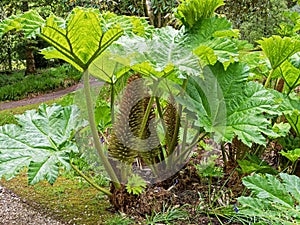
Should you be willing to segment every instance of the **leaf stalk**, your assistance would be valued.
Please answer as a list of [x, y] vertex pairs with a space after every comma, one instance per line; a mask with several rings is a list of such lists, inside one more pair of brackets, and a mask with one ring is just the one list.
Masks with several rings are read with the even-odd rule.
[[70, 163], [71, 167], [82, 177], [92, 186], [103, 193], [109, 196], [112, 196], [112, 193], [106, 189], [102, 187], [101, 187], [98, 185], [91, 179], [87, 176], [81, 171], [72, 163]]
[[89, 74], [87, 69], [83, 74], [84, 82], [84, 91], [86, 100], [86, 104], [88, 113], [88, 118], [90, 127], [96, 150], [99, 155], [106, 170], [108, 174], [113, 181], [114, 185], [117, 189], [121, 187], [117, 177], [110, 163], [107, 158], [101, 145], [94, 116], [94, 112], [91, 94], [90, 89]]

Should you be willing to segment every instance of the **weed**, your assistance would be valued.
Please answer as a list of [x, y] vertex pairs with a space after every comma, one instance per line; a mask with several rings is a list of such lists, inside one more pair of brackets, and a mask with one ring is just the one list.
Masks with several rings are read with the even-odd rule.
[[127, 225], [134, 224], [134, 221], [129, 218], [125, 217], [121, 215], [118, 215], [114, 217], [113, 218], [108, 220], [105, 224], [108, 225]]
[[146, 224], [153, 225], [158, 223], [173, 224], [177, 220], [186, 220], [188, 219], [188, 215], [186, 211], [182, 210], [181, 208], [173, 207], [167, 207], [165, 204], [161, 212], [153, 212], [151, 216], [146, 215]]

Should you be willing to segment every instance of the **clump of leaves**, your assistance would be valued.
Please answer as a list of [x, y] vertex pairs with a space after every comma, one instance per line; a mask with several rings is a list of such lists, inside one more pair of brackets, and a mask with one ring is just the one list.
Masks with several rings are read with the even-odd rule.
[[138, 175], [135, 174], [130, 177], [129, 177], [128, 181], [126, 185], [126, 189], [128, 193], [132, 194], [137, 195], [141, 194], [146, 186], [146, 182]]
[[241, 205], [239, 212], [239, 214], [247, 217], [254, 218], [262, 224], [272, 224], [276, 225], [283, 224], [285, 225], [300, 224], [300, 208], [299, 204], [300, 200], [300, 180], [297, 176], [281, 173], [279, 178], [273, 175], [261, 176], [257, 174], [243, 178], [243, 184], [252, 191], [253, 196], [245, 197], [239, 197], [238, 200]]
[[215, 161], [218, 157], [217, 155], [212, 155], [207, 158], [207, 159], [203, 161], [199, 164], [194, 165], [194, 166], [196, 169], [199, 176], [206, 177], [221, 177], [223, 174], [222, 168], [218, 167], [217, 166], [216, 168]]
[[300, 148], [296, 148], [296, 149], [285, 152], [283, 151], [279, 152], [279, 153], [287, 158], [293, 163], [294, 163], [299, 159], [300, 155]]
[[[298, 161], [299, 163], [300, 153], [300, 148], [296, 148], [296, 149], [285, 152], [285, 151], [278, 152], [282, 155], [288, 159], [290, 159], [288, 160], [292, 163], [291, 166], [291, 172], [294, 173], [297, 167]], [[286, 168], [289, 164], [289, 161], [286, 165]]]

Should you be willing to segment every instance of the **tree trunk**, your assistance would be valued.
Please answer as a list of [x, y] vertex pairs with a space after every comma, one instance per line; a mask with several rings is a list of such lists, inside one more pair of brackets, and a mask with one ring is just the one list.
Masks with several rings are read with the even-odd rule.
[[7, 51], [8, 57], [7, 56], [8, 60], [9, 71], [12, 71], [13, 70], [12, 61], [12, 56], [11, 47], [8, 47]]
[[32, 74], [36, 73], [36, 69], [34, 57], [33, 50], [34, 52], [34, 47], [30, 40], [29, 40], [25, 48], [26, 64], [26, 68], [25, 75]]
[[[34, 45], [32, 41], [31, 40], [27, 40], [29, 41], [26, 41], [25, 53], [26, 61], [26, 68], [25, 75], [32, 74], [36, 73], [36, 69], [34, 57], [33, 50], [34, 52]], [[29, 10], [29, 6], [28, 1], [23, 1], [22, 4], [21, 9], [24, 13], [25, 12]]]
[[154, 16], [151, 4], [151, 1], [149, 0], [145, 0], [144, 3], [145, 14], [149, 19], [150, 24], [153, 25], [154, 25]]

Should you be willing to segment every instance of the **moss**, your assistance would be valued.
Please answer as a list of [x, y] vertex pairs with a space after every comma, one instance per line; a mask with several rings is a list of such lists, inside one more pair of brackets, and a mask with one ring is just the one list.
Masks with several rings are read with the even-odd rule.
[[41, 182], [33, 186], [27, 184], [27, 176], [23, 173], [10, 181], [1, 180], [1, 185], [11, 190], [22, 198], [26, 199], [28, 203], [38, 210], [43, 212], [52, 217], [66, 223], [73, 224], [106, 224], [106, 221], [111, 220], [115, 215], [107, 210], [110, 206], [110, 204], [107, 197], [103, 195], [93, 188], [84, 183], [75, 177], [74, 179], [68, 179], [63, 177], [59, 177], [53, 186], [46, 182]]

